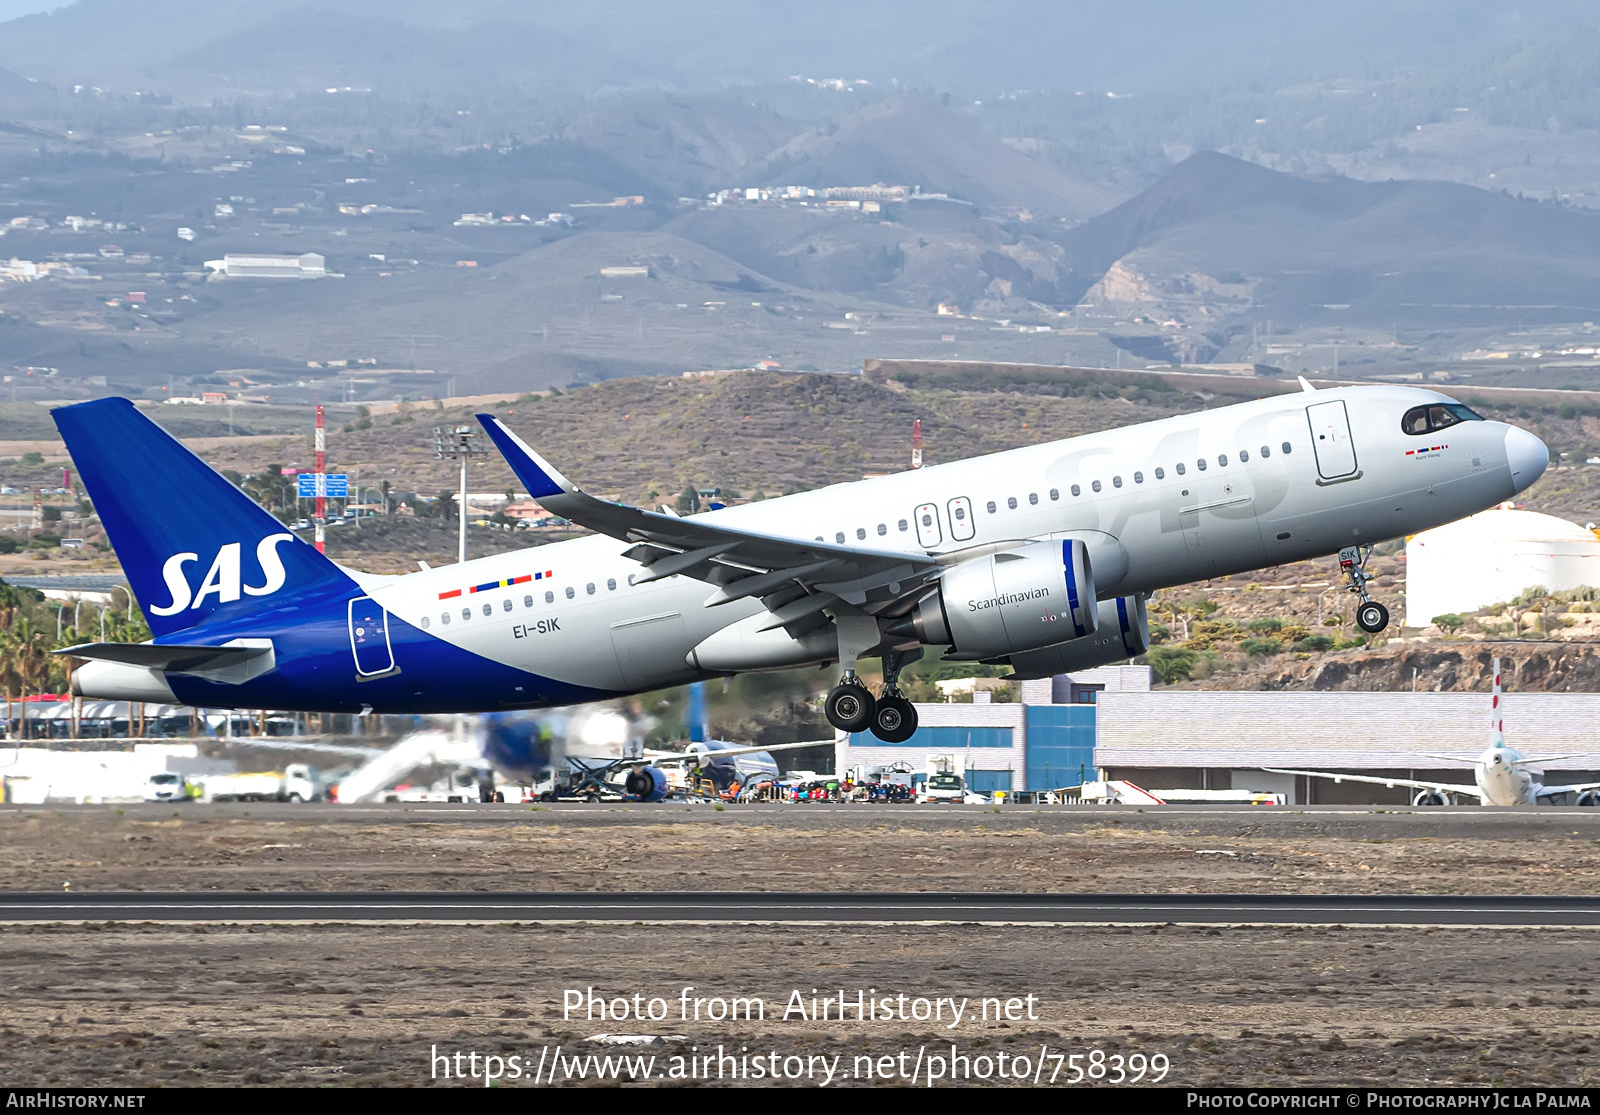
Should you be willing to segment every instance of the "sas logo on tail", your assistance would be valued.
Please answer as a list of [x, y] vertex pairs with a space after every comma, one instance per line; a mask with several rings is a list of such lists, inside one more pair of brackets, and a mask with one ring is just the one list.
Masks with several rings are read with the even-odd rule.
[[162, 576], [173, 600], [168, 606], [150, 608], [151, 613], [160, 616], [172, 616], [186, 609], [196, 610], [202, 607], [208, 596], [215, 595], [217, 603], [236, 602], [244, 595], [265, 596], [277, 592], [286, 582], [286, 571], [276, 548], [281, 544], [296, 540], [292, 534], [280, 533], [263, 538], [256, 547], [256, 558], [265, 582], [259, 586], [243, 584], [241, 569], [241, 543], [235, 542], [221, 546], [197, 591], [192, 589], [183, 569], [184, 564], [200, 561], [198, 554], [189, 551], [168, 557], [162, 568]]

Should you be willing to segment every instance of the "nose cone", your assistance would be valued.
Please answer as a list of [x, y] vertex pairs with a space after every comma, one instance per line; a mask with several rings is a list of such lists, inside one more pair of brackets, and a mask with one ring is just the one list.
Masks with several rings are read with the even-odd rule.
[[1515, 490], [1520, 493], [1532, 485], [1543, 474], [1549, 463], [1548, 449], [1540, 439], [1528, 431], [1512, 426], [1505, 434], [1505, 447], [1510, 471]]

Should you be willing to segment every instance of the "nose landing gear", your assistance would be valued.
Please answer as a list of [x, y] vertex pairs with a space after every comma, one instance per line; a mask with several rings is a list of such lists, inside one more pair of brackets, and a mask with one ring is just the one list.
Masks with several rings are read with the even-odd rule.
[[1389, 611], [1382, 603], [1372, 600], [1367, 587], [1371, 577], [1365, 572], [1364, 566], [1372, 551], [1372, 546], [1343, 547], [1338, 554], [1341, 571], [1347, 582], [1347, 591], [1357, 595], [1359, 602], [1356, 614], [1356, 623], [1360, 629], [1370, 634], [1375, 634], [1384, 630], [1389, 622]]

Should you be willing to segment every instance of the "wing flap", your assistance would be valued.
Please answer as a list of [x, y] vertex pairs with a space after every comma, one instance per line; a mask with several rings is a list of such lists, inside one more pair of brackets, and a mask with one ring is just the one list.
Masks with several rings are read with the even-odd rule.
[[101, 660], [182, 673], [221, 668], [240, 664], [273, 652], [270, 644], [259, 646], [202, 646], [146, 643], [136, 644], [106, 643], [90, 643], [64, 648], [53, 653], [93, 660]]

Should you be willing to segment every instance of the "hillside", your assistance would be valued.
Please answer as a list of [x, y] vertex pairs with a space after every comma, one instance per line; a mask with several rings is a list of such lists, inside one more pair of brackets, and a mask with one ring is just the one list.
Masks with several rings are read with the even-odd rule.
[[1307, 178], [1278, 172], [1210, 151], [1187, 158], [1146, 191], [1060, 237], [1076, 287], [1097, 302], [1147, 303], [1159, 314], [1164, 302], [1182, 302], [1199, 287], [1233, 285], [1235, 295], [1248, 291], [1253, 317], [1303, 323], [1384, 325], [1402, 306], [1413, 323], [1496, 325], [1593, 318], [1600, 310], [1600, 214], [1517, 199], [1455, 183], [1417, 181], [1361, 182], [1339, 177]]
[[945, 193], [989, 209], [1028, 209], [1038, 215], [1079, 221], [1103, 212], [1116, 198], [1103, 188], [1075, 178], [1060, 169], [1034, 159], [1000, 141], [975, 122], [912, 93], [863, 108], [834, 126], [815, 129], [790, 141], [772, 155], [767, 172], [768, 183], [819, 186], [847, 184], [896, 183], [920, 186], [923, 192]]

